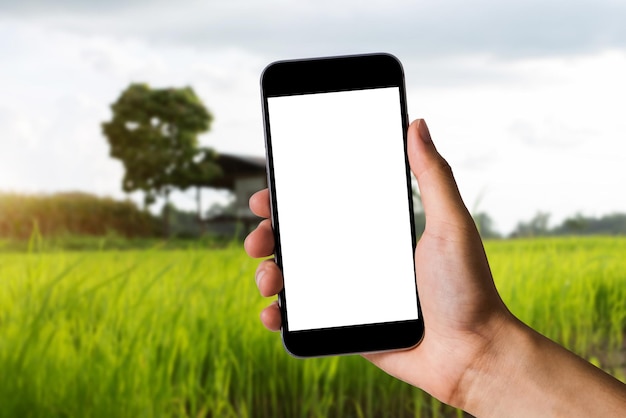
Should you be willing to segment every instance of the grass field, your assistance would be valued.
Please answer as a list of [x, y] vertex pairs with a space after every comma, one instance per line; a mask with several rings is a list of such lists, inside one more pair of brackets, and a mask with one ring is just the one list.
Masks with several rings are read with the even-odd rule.
[[[461, 416], [458, 412], [431, 399], [427, 394], [389, 377], [358, 356], [307, 360], [294, 360], [284, 352], [278, 334], [266, 332], [258, 320], [258, 311], [269, 302], [258, 295], [252, 278], [257, 262], [248, 258], [239, 245], [224, 249], [55, 252], [51, 253], [0, 253], [0, 417], [412, 417]], [[624, 334], [626, 327], [626, 238], [570, 238], [487, 242], [486, 246], [497, 285], [511, 310], [526, 322], [624, 380], [625, 363]]]

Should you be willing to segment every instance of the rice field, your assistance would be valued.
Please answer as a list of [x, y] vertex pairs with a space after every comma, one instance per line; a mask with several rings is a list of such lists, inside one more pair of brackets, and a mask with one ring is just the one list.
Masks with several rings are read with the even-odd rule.
[[[258, 319], [258, 312], [269, 302], [258, 295], [253, 278], [257, 261], [248, 258], [239, 246], [222, 249], [107, 251], [0, 254], [0, 417], [454, 417], [462, 414], [434, 400], [422, 392], [388, 376], [358, 356], [305, 360], [293, 359], [284, 352], [278, 334], [267, 332]], [[510, 309], [525, 321], [623, 380], [625, 371], [626, 287], [626, 238], [596, 238], [546, 239], [487, 242], [486, 247], [497, 284]]]

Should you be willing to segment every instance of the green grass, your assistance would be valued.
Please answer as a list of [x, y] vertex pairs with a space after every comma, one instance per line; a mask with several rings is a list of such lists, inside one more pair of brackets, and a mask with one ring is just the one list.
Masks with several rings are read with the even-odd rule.
[[206, 235], [200, 238], [169, 238], [169, 239], [150, 237], [126, 238], [113, 232], [100, 236], [96, 236], [69, 234], [61, 234], [43, 237], [36, 230], [28, 240], [11, 238], [0, 238], [0, 253], [22, 252], [33, 252], [42, 253], [76, 251], [88, 251], [141, 250], [212, 249], [217, 249], [235, 245], [242, 240], [233, 237]]
[[486, 246], [496, 284], [505, 302], [514, 314], [536, 329], [623, 380], [626, 376], [626, 346], [624, 345], [626, 330], [626, 237], [594, 237], [590, 238], [570, 237], [488, 242]]
[[[269, 301], [258, 296], [253, 278], [257, 261], [249, 259], [238, 245], [223, 249], [99, 251], [0, 254], [0, 417], [383, 417], [460, 416], [456, 411], [437, 402], [424, 393], [390, 377], [358, 356], [305, 360], [292, 359], [284, 352], [278, 334], [267, 332], [258, 321], [258, 313]], [[623, 379], [624, 359], [623, 341], [626, 315], [626, 238], [588, 238], [584, 239], [553, 239], [487, 242], [487, 249], [499, 290], [512, 311], [533, 326]]]

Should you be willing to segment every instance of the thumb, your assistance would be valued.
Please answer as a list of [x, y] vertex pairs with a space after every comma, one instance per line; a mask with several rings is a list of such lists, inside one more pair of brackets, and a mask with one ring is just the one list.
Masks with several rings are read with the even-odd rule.
[[416, 119], [409, 127], [407, 137], [407, 146], [410, 166], [417, 179], [427, 222], [427, 228], [439, 229], [440, 226], [450, 226], [451, 223], [462, 228], [471, 218], [462, 200], [451, 169], [446, 161], [437, 151], [431, 138], [426, 122], [422, 119]]

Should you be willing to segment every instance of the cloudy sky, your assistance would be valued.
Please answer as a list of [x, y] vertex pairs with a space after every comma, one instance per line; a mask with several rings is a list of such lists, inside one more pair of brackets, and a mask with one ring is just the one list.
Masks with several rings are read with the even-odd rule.
[[[145, 82], [154, 87], [192, 86], [216, 118], [210, 133], [201, 137], [201, 142], [220, 151], [262, 156], [264, 151], [258, 79], [265, 65], [277, 59], [383, 51], [395, 54], [405, 66], [410, 118], [426, 117], [436, 144], [453, 168], [469, 209], [489, 212], [501, 232], [509, 233], [519, 220], [527, 220], [539, 211], [550, 212], [553, 224], [574, 213], [597, 216], [626, 209], [626, 2], [614, 0], [576, 1], [548, 1], [444, 0], [440, 1], [216, 0], [129, 0], [87, 1], [79, 0], [0, 0], [0, 191], [45, 192], [80, 190], [121, 198], [122, 164], [108, 157], [108, 146], [99, 125], [111, 117], [109, 106], [131, 82]], [[179, 193], [175, 199], [181, 207], [193, 206], [193, 194]]]

